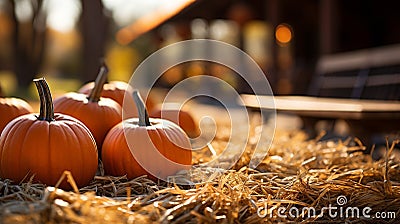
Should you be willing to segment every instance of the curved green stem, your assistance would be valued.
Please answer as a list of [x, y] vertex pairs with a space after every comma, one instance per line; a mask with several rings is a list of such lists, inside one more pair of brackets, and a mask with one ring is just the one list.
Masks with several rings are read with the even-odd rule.
[[139, 126], [151, 126], [151, 124], [149, 120], [148, 112], [147, 111], [144, 103], [141, 97], [138, 92], [138, 91], [135, 90], [133, 93], [133, 95], [134, 101], [138, 110], [139, 124]]
[[95, 81], [95, 84], [88, 97], [88, 100], [92, 102], [98, 102], [100, 99], [103, 88], [104, 85], [107, 80], [108, 69], [107, 65], [103, 62], [102, 66], [101, 66], [98, 74]]
[[52, 98], [50, 90], [48, 85], [45, 79], [43, 78], [38, 78], [40, 79], [35, 79], [33, 80], [36, 86], [39, 95], [40, 103], [40, 112], [38, 118], [40, 120], [45, 120], [49, 122], [53, 121], [54, 119], [54, 112]]

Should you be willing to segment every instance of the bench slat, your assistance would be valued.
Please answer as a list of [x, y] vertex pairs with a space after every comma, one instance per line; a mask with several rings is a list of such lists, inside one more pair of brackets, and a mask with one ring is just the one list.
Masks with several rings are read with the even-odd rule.
[[245, 107], [264, 109], [274, 109], [281, 111], [292, 112], [301, 115], [313, 116], [331, 118], [340, 118], [344, 119], [348, 118], [355, 119], [361, 119], [366, 118], [370, 119], [377, 118], [396, 119], [400, 118], [400, 101], [361, 100], [329, 98], [300, 96], [258, 96], [246, 94], [241, 94], [241, 102]]

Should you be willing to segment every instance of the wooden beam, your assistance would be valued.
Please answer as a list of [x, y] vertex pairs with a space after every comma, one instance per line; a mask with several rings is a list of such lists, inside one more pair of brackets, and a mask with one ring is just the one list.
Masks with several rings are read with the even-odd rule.
[[338, 1], [332, 0], [321, 0], [320, 3], [319, 15], [320, 19], [319, 29], [320, 37], [320, 55], [333, 53], [336, 48], [337, 50], [337, 17], [338, 13], [336, 5]]

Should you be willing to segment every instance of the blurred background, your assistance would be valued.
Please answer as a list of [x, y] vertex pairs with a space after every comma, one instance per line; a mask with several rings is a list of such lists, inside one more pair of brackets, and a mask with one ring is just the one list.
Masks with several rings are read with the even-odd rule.
[[[171, 1], [161, 0], [0, 0], [0, 81], [5, 95], [13, 95], [30, 99], [37, 99], [32, 84], [32, 78], [44, 76], [50, 84], [54, 94], [70, 91], [75, 91], [84, 83], [95, 79], [101, 58], [105, 58], [110, 68], [109, 80], [117, 80], [128, 81], [135, 69], [143, 59], [160, 48], [178, 41], [196, 38], [209, 38], [223, 41], [238, 47], [250, 55], [264, 71], [275, 94], [279, 95], [292, 94], [305, 94], [315, 70], [317, 60], [323, 55], [400, 43], [400, 20], [400, 1], [356, 0], [351, 1], [339, 0], [304, 0], [300, 1], [280, 0], [177, 0]], [[203, 62], [192, 62], [177, 66], [167, 71], [156, 84], [160, 87], [169, 88], [184, 78], [196, 75], [212, 75], [224, 79], [242, 93], [249, 91], [237, 75], [224, 66]], [[190, 48], [185, 52], [177, 52], [177, 55], [190, 53]]]

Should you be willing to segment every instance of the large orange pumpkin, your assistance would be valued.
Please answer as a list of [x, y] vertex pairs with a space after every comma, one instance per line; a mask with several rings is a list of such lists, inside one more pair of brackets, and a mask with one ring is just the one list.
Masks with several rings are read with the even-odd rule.
[[179, 125], [188, 135], [189, 136], [193, 138], [198, 136], [199, 135], [199, 131], [194, 119], [189, 112], [181, 108], [177, 107], [173, 104], [169, 105], [161, 105], [157, 106], [154, 110], [150, 112], [150, 117], [166, 119], [171, 121]]
[[54, 111], [66, 114], [75, 117], [84, 123], [89, 129], [93, 135], [100, 153], [101, 149], [102, 143], [108, 131], [122, 120], [121, 106], [112, 99], [100, 97], [103, 88], [102, 87], [105, 81], [107, 70], [106, 66], [102, 66], [100, 70], [99, 75], [96, 80], [95, 88], [93, 88], [89, 95], [72, 92], [65, 94], [54, 100]]
[[[126, 105], [133, 105], [123, 108], [124, 117], [127, 118], [138, 117], [137, 110], [132, 97], [133, 90], [131, 86], [127, 83], [122, 81], [111, 81], [104, 84], [103, 89], [101, 96], [106, 98], [110, 98], [118, 102], [121, 107], [123, 107], [123, 105], [125, 94], [127, 95], [126, 101]], [[95, 86], [95, 82], [90, 82], [79, 88], [78, 92], [86, 94], [89, 94]], [[150, 110], [154, 108], [155, 104], [149, 96], [146, 101], [146, 107]]]
[[139, 118], [132, 118], [125, 120], [109, 131], [104, 141], [102, 155], [104, 168], [106, 173], [117, 176], [123, 175], [127, 175], [128, 178], [132, 178], [147, 174], [150, 178], [166, 180], [168, 176], [172, 175], [183, 169], [189, 169], [191, 164], [192, 156], [189, 139], [182, 129], [174, 123], [167, 120], [149, 118], [143, 102], [135, 90], [134, 96], [139, 112]]
[[21, 115], [32, 113], [33, 111], [32, 107], [25, 101], [21, 99], [17, 98], [9, 97], [2, 97], [1, 85], [0, 88], [0, 133], [1, 133], [5, 126], [12, 120], [17, 117]]
[[[28, 181], [32, 175], [36, 180], [48, 185], [55, 185], [65, 170], [67, 170], [71, 172], [78, 186], [81, 187], [87, 185], [93, 178], [97, 169], [98, 161], [96, 144], [92, 135], [85, 125], [76, 119], [72, 117], [62, 114], [54, 114], [52, 101], [50, 91], [46, 82], [44, 79], [38, 79], [34, 81], [37, 87], [40, 98], [40, 114], [29, 114], [21, 116], [11, 121], [5, 128], [0, 138], [0, 177], [12, 179], [17, 183], [23, 180]], [[70, 186], [65, 180], [60, 186], [65, 189], [70, 189]]]

